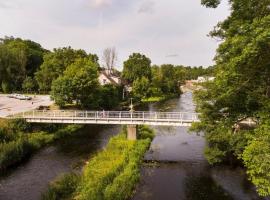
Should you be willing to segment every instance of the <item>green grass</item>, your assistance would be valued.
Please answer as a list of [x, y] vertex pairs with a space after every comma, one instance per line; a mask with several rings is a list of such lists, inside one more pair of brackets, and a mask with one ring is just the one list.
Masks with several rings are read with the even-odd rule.
[[[85, 166], [76, 190], [73, 188], [66, 188], [67, 183], [64, 178], [56, 181], [64, 186], [60, 186], [54, 182], [50, 185], [48, 191], [43, 196], [43, 200], [52, 199], [65, 199], [88, 200], [124, 200], [130, 198], [140, 177], [140, 167], [144, 154], [148, 149], [152, 139], [154, 136], [153, 130], [145, 126], [141, 126], [138, 128], [139, 136], [139, 140], [135, 141], [130, 141], [126, 139], [126, 129], [124, 126], [122, 133], [115, 137], [111, 138], [106, 148], [102, 151], [96, 154], [93, 158], [89, 160], [89, 163]], [[65, 190], [69, 191], [75, 191], [67, 196], [63, 197], [57, 194], [65, 193]]]
[[166, 98], [163, 96], [158, 96], [160, 97], [155, 97], [143, 98], [142, 101], [144, 103], [158, 102], [163, 100]]
[[148, 103], [161, 102], [169, 99], [174, 98], [178, 96], [177, 94], [167, 94], [169, 95], [156, 96], [147, 98], [143, 98], [141, 101], [144, 103]]

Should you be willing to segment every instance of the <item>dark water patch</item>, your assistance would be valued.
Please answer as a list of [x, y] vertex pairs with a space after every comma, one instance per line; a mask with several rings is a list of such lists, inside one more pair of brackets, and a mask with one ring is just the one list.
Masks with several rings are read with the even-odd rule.
[[[145, 163], [141, 169], [141, 181], [137, 188], [134, 196], [131, 200], [220, 200], [264, 200], [269, 199], [259, 197], [253, 185], [248, 181], [244, 169], [240, 168], [224, 167], [211, 167], [207, 162], [204, 156], [204, 148], [206, 144], [203, 134], [199, 135], [195, 133], [189, 133], [188, 128], [174, 127], [153, 127], [156, 131], [156, 136], [153, 141], [149, 150], [145, 156]], [[170, 100], [161, 104], [157, 103], [150, 105], [149, 111], [194, 112], [195, 107], [192, 101], [192, 93], [185, 93], [178, 99]]]

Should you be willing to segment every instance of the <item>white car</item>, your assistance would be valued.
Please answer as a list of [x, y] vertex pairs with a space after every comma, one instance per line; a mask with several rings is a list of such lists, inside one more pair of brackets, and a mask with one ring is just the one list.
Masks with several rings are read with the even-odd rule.
[[10, 98], [13, 98], [21, 100], [31, 100], [32, 98], [32, 97], [20, 94], [17, 94], [15, 93], [7, 96]]
[[22, 95], [20, 95], [16, 97], [17, 99], [22, 100], [31, 100], [33, 98], [28, 96]]

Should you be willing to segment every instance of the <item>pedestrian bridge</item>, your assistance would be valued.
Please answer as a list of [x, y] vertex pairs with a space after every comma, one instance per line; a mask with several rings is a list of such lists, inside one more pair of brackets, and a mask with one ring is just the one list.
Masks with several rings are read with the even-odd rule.
[[20, 118], [24, 119], [28, 122], [33, 123], [54, 123], [77, 124], [112, 124], [135, 125], [143, 125], [166, 126], [181, 126], [186, 127], [190, 126], [194, 122], [199, 122], [198, 115], [197, 113], [183, 112], [150, 112], [138, 111], [134, 112], [126, 111], [81, 111], [77, 110], [75, 111], [65, 110], [45, 111], [37, 110], [32, 111], [20, 113], [9, 116], [9, 118]]

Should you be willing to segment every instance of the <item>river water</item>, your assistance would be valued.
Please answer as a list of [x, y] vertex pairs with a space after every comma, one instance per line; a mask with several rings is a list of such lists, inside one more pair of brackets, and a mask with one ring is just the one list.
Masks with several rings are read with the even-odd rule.
[[46, 191], [49, 182], [54, 180], [59, 175], [63, 173], [80, 170], [85, 161], [95, 154], [99, 150], [105, 147], [110, 137], [120, 132], [120, 126], [96, 126], [90, 125], [75, 133], [73, 137], [69, 137], [58, 142], [41, 150], [24, 163], [17, 168], [12, 170], [3, 177], [0, 177], [0, 200], [40, 200], [42, 192]]
[[[132, 200], [232, 200], [258, 200], [264, 198], [259, 198], [252, 184], [248, 181], [244, 170], [240, 168], [220, 167], [210, 167], [204, 157], [203, 152], [205, 141], [203, 134], [199, 135], [195, 133], [188, 133], [188, 128], [178, 127], [153, 127], [157, 134], [152, 143], [150, 149], [145, 156], [146, 164], [144, 164], [141, 170], [141, 180], [136, 190], [136, 192]], [[164, 103], [151, 105], [149, 109], [153, 111], [173, 111], [194, 112], [195, 107], [192, 101], [192, 93], [184, 93], [180, 99], [170, 100]], [[158, 161], [152, 163], [148, 161]]]
[[[144, 164], [141, 170], [141, 180], [136, 190], [136, 192], [132, 200], [229, 200], [259, 200], [253, 186], [247, 180], [244, 170], [240, 168], [218, 167], [210, 167], [204, 157], [203, 152], [205, 142], [203, 135], [199, 135], [192, 133], [188, 133], [187, 128], [163, 127], [153, 127], [157, 134], [152, 143], [150, 149], [145, 156], [146, 164]], [[40, 199], [42, 192], [46, 191], [49, 182], [53, 180], [60, 174], [73, 171], [79, 171], [86, 160], [92, 156], [98, 151], [105, 147], [110, 137], [120, 132], [120, 126], [97, 126], [89, 125], [74, 135], [58, 142], [39, 151], [24, 163], [4, 176], [0, 178], [0, 200], [36, 200]], [[194, 107], [191, 93], [185, 93], [180, 98], [157, 104], [150, 105], [149, 110], [154, 111], [194, 111]], [[149, 162], [153, 160], [158, 162]]]

